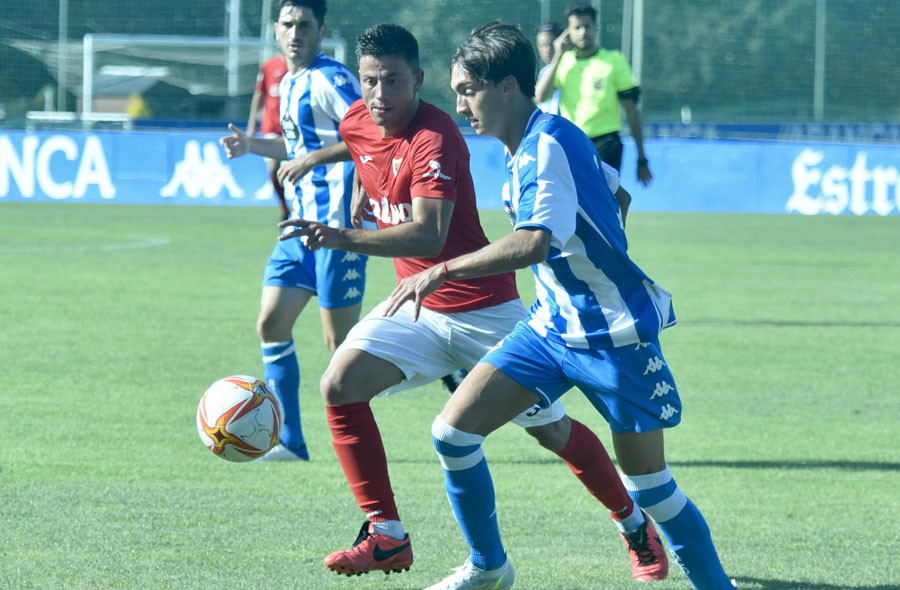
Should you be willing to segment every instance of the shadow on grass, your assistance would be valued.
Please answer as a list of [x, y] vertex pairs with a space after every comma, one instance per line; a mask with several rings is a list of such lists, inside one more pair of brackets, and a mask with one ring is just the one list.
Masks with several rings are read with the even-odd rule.
[[743, 469], [807, 470], [828, 469], [843, 471], [900, 471], [900, 463], [864, 461], [820, 460], [782, 461], [722, 461], [670, 461], [668, 465], [690, 467], [705, 467]]
[[887, 584], [855, 586], [824, 584], [820, 582], [806, 582], [779, 580], [772, 580], [749, 577], [740, 577], [734, 577], [738, 584], [738, 588], [750, 587], [751, 590], [758, 588], [761, 590], [900, 590], [900, 585], [894, 584]]
[[[669, 461], [668, 465], [676, 467], [686, 467], [740, 469], [800, 470], [816, 470], [821, 469], [852, 472], [875, 471], [882, 471], [891, 472], [900, 471], [900, 463], [860, 461], [816, 460], [786, 461], [730, 461], [724, 460], [710, 461]], [[552, 464], [560, 463], [559, 459], [552, 455], [545, 458], [519, 459], [489, 458], [489, 464], [533, 465]], [[431, 461], [398, 458], [391, 459], [390, 463], [407, 464], [432, 464]]]
[[819, 320], [786, 320], [764, 319], [748, 319], [744, 320], [731, 318], [727, 319], [718, 319], [708, 318], [706, 319], [686, 319], [678, 323], [684, 327], [701, 326], [716, 326], [731, 327], [735, 326], [766, 327], [814, 327], [837, 328], [895, 328], [900, 327], [900, 321], [841, 321]]

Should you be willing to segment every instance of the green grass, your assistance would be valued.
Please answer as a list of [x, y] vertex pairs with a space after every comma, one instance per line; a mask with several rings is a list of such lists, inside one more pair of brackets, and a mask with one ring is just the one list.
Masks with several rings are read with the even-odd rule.
[[[328, 359], [315, 309], [303, 313], [294, 331], [301, 364], [304, 423], [313, 459], [309, 464], [228, 464], [202, 448], [194, 426], [195, 405], [210, 382], [232, 373], [262, 375], [255, 324], [262, 270], [275, 236], [275, 209], [1, 203], [0, 208], [0, 589], [172, 588], [414, 589], [434, 583], [465, 559], [467, 549], [453, 521], [428, 429], [447, 396], [437, 384], [372, 403], [384, 438], [401, 517], [413, 537], [416, 562], [409, 574], [345, 579], [329, 572], [320, 563], [326, 553], [350, 545], [362, 519], [335, 460], [316, 383]], [[667, 454], [677, 480], [706, 516], [726, 568], [744, 589], [900, 589], [900, 446], [898, 442], [900, 331], [900, 218], [703, 215], [634, 213], [628, 221], [632, 255], [650, 275], [673, 293], [679, 324], [661, 338], [685, 405], [682, 425], [667, 434]], [[496, 484], [501, 527], [522, 589], [643, 588], [630, 580], [624, 547], [604, 512], [561, 463], [513, 425], [494, 434], [485, 445]], [[365, 309], [389, 294], [395, 277], [388, 260], [371, 261]], [[610, 442], [608, 429], [581, 396], [575, 391], [565, 399], [568, 410]], [[484, 213], [488, 233], [495, 238], [510, 230], [502, 212]], [[682, 573], [675, 570], [657, 590], [689, 587]], [[519, 275], [524, 300], [533, 298], [529, 275]]]

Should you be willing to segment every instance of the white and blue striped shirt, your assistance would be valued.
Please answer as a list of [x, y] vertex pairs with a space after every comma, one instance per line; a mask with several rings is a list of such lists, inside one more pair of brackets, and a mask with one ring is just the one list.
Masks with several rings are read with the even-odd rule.
[[670, 294], [652, 281], [627, 255], [627, 243], [618, 204], [610, 190], [594, 146], [586, 135], [568, 120], [534, 110], [515, 156], [507, 153], [508, 186], [503, 197], [515, 229], [537, 227], [551, 233], [550, 249], [546, 259], [533, 267], [537, 298], [529, 313], [528, 324], [541, 335], [563, 342], [567, 347], [598, 349], [624, 346], [656, 340], [661, 330], [676, 323]]
[[[283, 137], [289, 159], [341, 142], [338, 132], [338, 125], [351, 104], [361, 97], [359, 82], [346, 66], [320, 52], [309, 66], [293, 75], [289, 73], [282, 78], [280, 85], [280, 112]], [[317, 166], [295, 185], [295, 198], [292, 209], [292, 216], [318, 221], [334, 227], [350, 227], [350, 203], [352, 191], [353, 163], [348, 161]]]

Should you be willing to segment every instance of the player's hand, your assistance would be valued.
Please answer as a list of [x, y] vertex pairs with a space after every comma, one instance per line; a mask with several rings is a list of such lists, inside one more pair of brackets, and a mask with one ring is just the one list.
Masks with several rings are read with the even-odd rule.
[[224, 148], [228, 158], [235, 158], [243, 156], [249, 152], [249, 136], [239, 128], [233, 124], [229, 123], [228, 128], [232, 131], [232, 135], [227, 136], [220, 138], [219, 142]]
[[413, 321], [417, 321], [424, 298], [435, 291], [446, 279], [442, 265], [437, 265], [431, 268], [401, 280], [386, 301], [384, 316], [391, 317], [405, 302], [410, 300], [414, 302]]
[[283, 184], [287, 182], [296, 183], [312, 169], [313, 167], [305, 156], [300, 156], [291, 160], [282, 162], [278, 169], [276, 174], [279, 181]]
[[282, 221], [277, 225], [281, 229], [288, 227], [294, 227], [291, 231], [282, 234], [278, 237], [279, 241], [283, 241], [298, 238], [305, 239], [304, 243], [312, 252], [322, 248], [331, 249], [341, 248], [341, 235], [340, 230], [321, 223], [300, 218], [295, 218]]
[[637, 164], [637, 177], [639, 181], [642, 185], [646, 187], [652, 182], [653, 176], [650, 170], [648, 162], [645, 161]]
[[571, 42], [570, 42], [568, 29], [566, 29], [553, 41], [554, 57], [559, 55], [571, 48]]
[[351, 222], [354, 228], [361, 229], [363, 221], [368, 221], [375, 222], [376, 220], [370, 206], [368, 194], [364, 188], [359, 184], [355, 184], [351, 202], [350, 215]]

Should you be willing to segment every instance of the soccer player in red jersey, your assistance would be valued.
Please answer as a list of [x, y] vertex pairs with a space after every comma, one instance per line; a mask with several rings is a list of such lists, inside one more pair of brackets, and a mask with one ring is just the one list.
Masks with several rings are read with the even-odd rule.
[[[300, 218], [281, 222], [281, 228], [294, 227], [279, 239], [302, 238], [310, 250], [325, 248], [393, 258], [398, 281], [461, 254], [474, 252], [489, 243], [480, 225], [467, 147], [458, 127], [448, 115], [417, 97], [425, 75], [419, 66], [417, 41], [401, 26], [381, 24], [366, 30], [356, 42], [363, 99], [350, 106], [338, 129], [353, 158], [362, 188], [354, 201], [353, 216], [358, 222], [367, 204], [379, 226], [378, 231], [336, 228]], [[356, 575], [377, 569], [386, 572], [407, 570], [413, 561], [409, 535], [405, 532], [394, 501], [383, 443], [369, 404], [374, 397], [430, 383], [455, 370], [470, 368], [525, 316], [512, 272], [473, 280], [447, 281], [426, 299], [419, 314], [410, 301], [390, 317], [385, 317], [385, 302], [377, 306], [353, 328], [336, 351], [320, 383], [335, 450], [355, 498], [367, 518], [352, 548], [327, 555], [325, 565], [338, 573]], [[591, 492], [608, 507], [621, 531], [644, 527], [643, 514], [627, 494], [601, 442], [586, 426], [568, 417], [559, 403], [544, 409], [535, 406], [513, 419], [545, 447], [557, 453]], [[655, 555], [662, 574], [668, 569], [665, 554]]]
[[[260, 110], [262, 106], [262, 117], [259, 123], [259, 131], [264, 138], [280, 138], [282, 133], [279, 115], [279, 88], [281, 80], [288, 70], [284, 57], [280, 55], [263, 62], [258, 73], [256, 87], [252, 98], [246, 133], [251, 137], [255, 135]], [[288, 218], [290, 211], [285, 198], [283, 182], [279, 179], [277, 172], [281, 161], [270, 158], [266, 159], [272, 185], [280, 202], [282, 219]]]

